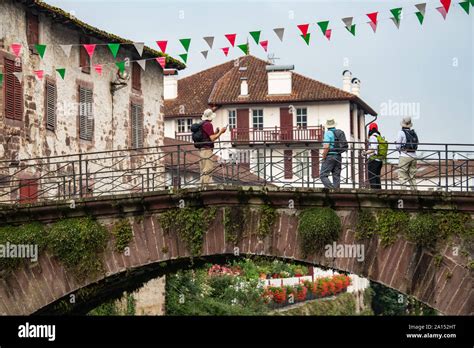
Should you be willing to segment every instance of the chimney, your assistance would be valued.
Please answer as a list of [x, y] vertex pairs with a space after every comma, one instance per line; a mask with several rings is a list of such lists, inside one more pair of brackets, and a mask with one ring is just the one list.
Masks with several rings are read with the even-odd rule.
[[350, 93], [351, 91], [351, 85], [352, 73], [348, 70], [344, 70], [342, 74], [343, 76], [343, 85], [342, 89], [345, 91]]
[[268, 79], [268, 95], [283, 95], [292, 93], [292, 74], [291, 70], [294, 70], [294, 65], [279, 66], [273, 65], [267, 65], [266, 68]]
[[164, 93], [163, 91], [164, 100], [168, 100], [177, 98], [178, 92], [178, 74], [176, 69], [166, 69], [162, 72], [164, 73]]
[[357, 78], [353, 78], [352, 81], [352, 88], [351, 90], [352, 94], [357, 95], [355, 96], [360, 96], [360, 87], [361, 81]]
[[241, 96], [248, 96], [248, 85], [247, 78], [245, 77], [241, 77], [240, 95]]

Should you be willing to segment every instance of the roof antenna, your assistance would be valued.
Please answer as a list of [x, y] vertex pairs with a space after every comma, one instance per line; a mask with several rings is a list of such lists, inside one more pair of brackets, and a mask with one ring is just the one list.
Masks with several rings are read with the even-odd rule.
[[270, 63], [271, 61], [272, 66], [273, 65], [275, 64], [275, 60], [279, 60], [280, 58], [275, 57], [275, 55], [276, 54], [272, 53], [268, 55], [267, 54], [267, 58]]

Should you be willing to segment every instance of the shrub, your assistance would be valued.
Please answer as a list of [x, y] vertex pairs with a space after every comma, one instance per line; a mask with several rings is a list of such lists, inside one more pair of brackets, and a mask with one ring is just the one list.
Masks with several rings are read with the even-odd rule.
[[439, 233], [439, 231], [436, 218], [431, 214], [418, 214], [409, 221], [408, 226], [406, 232], [407, 239], [415, 243], [420, 246], [429, 247], [434, 247], [436, 243]]
[[387, 246], [393, 244], [397, 238], [397, 235], [405, 232], [409, 221], [409, 216], [406, 212], [393, 210], [384, 210], [378, 213], [377, 222], [378, 230], [382, 245]]
[[304, 255], [309, 255], [321, 249], [326, 245], [338, 239], [341, 229], [341, 221], [335, 211], [329, 208], [313, 208], [304, 210], [300, 215], [298, 231], [300, 237], [301, 247]]
[[377, 232], [377, 221], [375, 215], [371, 211], [365, 210], [359, 210], [357, 216], [357, 222], [355, 230], [357, 239], [360, 240], [364, 239], [368, 239]]

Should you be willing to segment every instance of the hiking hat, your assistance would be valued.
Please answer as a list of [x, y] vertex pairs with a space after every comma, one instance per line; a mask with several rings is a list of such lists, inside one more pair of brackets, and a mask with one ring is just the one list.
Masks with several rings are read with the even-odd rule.
[[203, 114], [201, 118], [202, 120], [206, 120], [211, 121], [216, 117], [216, 114], [210, 109], [206, 109]]
[[337, 124], [334, 119], [328, 119], [326, 122], [326, 123], [325, 127], [329, 129], [329, 128], [333, 128], [336, 127]]
[[377, 123], [374, 122], [370, 124], [369, 127], [369, 131], [373, 131], [374, 130], [378, 131], [378, 127]]
[[401, 126], [405, 128], [411, 128], [412, 126], [412, 121], [410, 116], [406, 116], [406, 118], [405, 116], [401, 122]]

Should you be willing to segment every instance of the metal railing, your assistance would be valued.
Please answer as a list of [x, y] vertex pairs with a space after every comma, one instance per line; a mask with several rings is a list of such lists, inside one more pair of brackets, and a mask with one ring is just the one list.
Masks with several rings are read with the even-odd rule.
[[322, 141], [324, 128], [322, 126], [306, 127], [276, 127], [252, 128], [233, 128], [231, 131], [231, 141], [237, 143], [241, 142], [264, 143], [269, 143], [287, 141]]
[[[133, 193], [153, 192], [173, 188], [195, 187], [200, 185], [200, 151], [191, 144], [144, 148], [137, 150], [120, 150], [86, 153], [9, 161], [0, 161], [0, 204], [13, 203], [30, 203], [44, 201], [65, 200]], [[323, 187], [320, 177], [322, 142], [288, 142], [255, 144], [251, 147], [236, 146], [235, 142], [218, 142], [211, 160], [214, 165], [210, 174], [213, 183], [240, 186], [244, 185], [319, 188]], [[474, 191], [474, 144], [420, 144], [417, 156], [416, 190]], [[369, 188], [367, 165], [367, 159], [363, 152], [366, 144], [353, 141], [341, 158], [341, 188]], [[398, 161], [399, 153], [391, 143], [388, 158], [381, 171], [381, 188], [385, 190], [408, 189], [409, 185], [398, 179]]]

